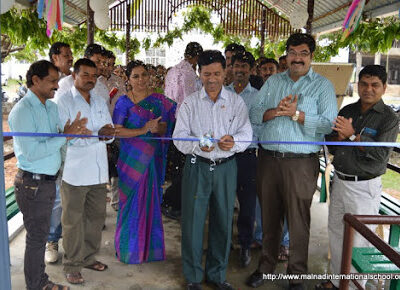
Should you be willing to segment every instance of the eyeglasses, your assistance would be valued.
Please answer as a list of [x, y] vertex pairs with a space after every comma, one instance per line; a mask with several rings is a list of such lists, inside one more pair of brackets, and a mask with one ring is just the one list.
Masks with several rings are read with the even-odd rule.
[[288, 55], [291, 57], [300, 57], [304, 58], [309, 56], [312, 53], [308, 51], [303, 51], [299, 52], [299, 53], [293, 50], [289, 50], [291, 51], [288, 51]]

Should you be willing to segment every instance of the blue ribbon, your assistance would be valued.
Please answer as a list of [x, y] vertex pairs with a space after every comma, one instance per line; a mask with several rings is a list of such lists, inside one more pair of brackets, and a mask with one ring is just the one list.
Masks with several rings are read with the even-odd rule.
[[[247, 143], [274, 144], [293, 144], [297, 145], [301, 144], [310, 145], [322, 145], [345, 146], [351, 146], [374, 147], [396, 147], [400, 148], [400, 143], [394, 142], [350, 142], [328, 141], [315, 142], [311, 141], [255, 141], [236, 141], [234, 142]], [[3, 132], [3, 137], [60, 137], [83, 138], [112, 138], [115, 136], [86, 135], [67, 134], [57, 133], [43, 133], [21, 132]], [[183, 138], [161, 137], [152, 137], [142, 136], [140, 137], [115, 137], [118, 138], [137, 138], [150, 140], [173, 141], [193, 141], [198, 142], [201, 140], [198, 138]], [[212, 139], [213, 142], [218, 142], [220, 139]]]

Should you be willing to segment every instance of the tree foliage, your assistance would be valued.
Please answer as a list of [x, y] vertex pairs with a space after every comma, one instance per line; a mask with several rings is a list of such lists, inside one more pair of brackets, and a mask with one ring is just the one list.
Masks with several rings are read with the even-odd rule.
[[[1, 15], [0, 20], [0, 24], [2, 36], [2, 44], [1, 48], [2, 56], [2, 61], [6, 60], [11, 54], [19, 60], [34, 61], [40, 57], [46, 55], [51, 44], [55, 42], [60, 41], [70, 44], [73, 54], [77, 57], [82, 57], [87, 41], [87, 29], [86, 24], [79, 26], [70, 27], [64, 26], [61, 31], [54, 31], [53, 35], [49, 39], [46, 34], [46, 23], [43, 19], [39, 19], [36, 11], [32, 9], [27, 9], [21, 10], [11, 9], [6, 13]], [[125, 37], [120, 37], [114, 32], [95, 29], [95, 41], [102, 44], [108, 49], [117, 49], [120, 51], [125, 51], [126, 41]], [[130, 40], [130, 52], [132, 57], [139, 52], [140, 44], [136, 38]]]
[[[2, 60], [7, 59], [7, 55], [13, 54], [17, 59], [33, 61], [46, 54], [50, 45], [57, 41], [62, 41], [70, 44], [75, 57], [81, 57], [86, 46], [87, 34], [86, 25], [70, 27], [64, 26], [61, 31], [55, 31], [50, 39], [46, 34], [46, 24], [43, 19], [39, 19], [35, 10], [31, 9], [20, 10], [12, 9], [0, 17], [0, 24], [2, 36], [1, 43]], [[368, 52], [372, 53], [379, 52], [384, 53], [390, 49], [394, 40], [400, 39], [400, 23], [398, 18], [392, 17], [383, 19], [373, 19], [361, 23], [357, 29], [345, 40], [341, 41], [341, 32], [336, 32], [320, 36], [319, 40], [324, 40], [328, 45], [318, 46], [314, 57], [314, 61], [329, 61], [330, 57], [337, 55], [340, 48], [349, 47], [355, 51]], [[215, 43], [221, 43], [225, 46], [232, 42], [241, 43], [258, 58], [260, 51], [260, 39], [256, 47], [252, 46], [250, 38], [227, 34], [221, 24], [214, 24], [210, 21], [212, 10], [200, 5], [192, 5], [184, 14], [183, 25], [163, 34], [159, 34], [156, 38], [149, 36], [141, 42], [133, 36], [130, 42], [130, 55], [131, 59], [142, 49], [146, 50], [152, 47], [159, 47], [165, 44], [171, 46], [175, 39], [182, 39], [184, 35], [193, 30], [199, 30], [212, 36]], [[112, 50], [117, 49], [121, 52], [125, 51], [126, 43], [125, 36], [119, 36], [111, 31], [104, 31], [95, 29], [95, 41]], [[281, 39], [277, 41], [270, 41], [266, 38], [264, 49], [264, 55], [268, 57], [278, 57], [284, 53], [286, 39]], [[251, 10], [245, 13], [251, 15]]]

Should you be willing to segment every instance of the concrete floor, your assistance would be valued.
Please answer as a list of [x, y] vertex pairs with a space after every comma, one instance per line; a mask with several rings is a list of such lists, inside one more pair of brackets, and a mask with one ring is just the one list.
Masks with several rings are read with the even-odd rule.
[[[183, 277], [180, 250], [180, 243], [181, 235], [179, 222], [163, 217], [167, 259], [161, 262], [155, 262], [139, 265], [126, 265], [116, 260], [113, 241], [116, 217], [116, 213], [107, 204], [107, 211], [106, 228], [103, 234], [101, 249], [97, 259], [108, 264], [109, 268], [106, 272], [97, 272], [85, 269], [81, 272], [86, 282], [81, 286], [71, 286], [71, 289], [86, 289], [101, 290], [122, 289], [126, 290], [153, 289], [184, 289], [185, 281]], [[318, 202], [319, 197], [317, 192], [312, 205], [311, 234], [309, 253], [309, 273], [322, 274], [327, 272], [328, 264], [327, 254], [328, 250], [327, 217], [328, 210], [326, 204]], [[23, 262], [25, 243], [25, 232], [23, 231], [10, 243], [12, 289], [20, 290], [25, 289], [23, 269]], [[227, 280], [237, 289], [253, 289], [246, 286], [244, 281], [257, 267], [260, 250], [253, 250], [253, 258], [249, 267], [244, 269], [238, 267], [238, 250], [232, 250], [227, 273]], [[63, 274], [60, 255], [58, 263], [46, 266], [46, 271], [53, 281], [67, 284]], [[267, 283], [260, 289], [287, 289], [288, 281], [281, 280]], [[314, 289], [314, 285], [320, 281], [311, 280], [305, 281], [306, 289]], [[275, 273], [285, 273], [286, 263], [280, 263]], [[203, 289], [213, 289], [208, 285], [204, 285]], [[235, 227], [234, 237], [236, 240], [236, 227]]]

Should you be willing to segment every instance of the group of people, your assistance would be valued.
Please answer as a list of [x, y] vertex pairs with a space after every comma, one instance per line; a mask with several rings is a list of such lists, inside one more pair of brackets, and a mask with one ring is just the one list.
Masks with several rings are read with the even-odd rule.
[[[328, 140], [347, 142], [395, 142], [398, 132], [398, 120], [394, 112], [381, 101], [386, 88], [387, 75], [384, 68], [377, 65], [366, 66], [360, 73], [358, 88], [360, 99], [338, 112], [334, 88], [330, 81], [312, 70], [311, 63], [317, 45], [311, 35], [295, 32], [286, 42], [286, 55], [277, 60], [261, 57], [257, 60], [239, 44], [227, 45], [224, 55], [218, 50], [204, 50], [197, 41], [188, 44], [181, 62], [167, 71], [161, 67], [154, 69], [137, 60], [128, 63], [124, 70], [126, 78], [114, 72], [115, 56], [98, 44], [88, 45], [83, 58], [76, 61], [70, 73], [73, 59], [68, 43], [55, 43], [50, 50], [50, 61], [43, 60], [33, 63], [27, 73], [28, 94], [14, 106], [9, 116], [10, 129], [15, 132], [64, 134], [68, 137], [35, 135], [13, 138], [18, 170], [15, 180], [16, 199], [23, 215], [27, 234], [24, 267], [27, 289], [70, 289], [66, 286], [51, 282], [45, 272], [45, 249], [47, 244], [46, 261], [51, 262], [62, 232], [64, 270], [67, 281], [72, 284], [83, 284], [81, 272], [82, 267], [103, 272], [109, 267], [96, 259], [106, 212], [107, 183], [113, 193], [112, 205], [118, 212], [115, 236], [116, 257], [123, 263], [134, 264], [165, 260], [164, 232], [161, 214], [166, 167], [169, 162], [174, 170], [171, 187], [175, 191], [170, 198], [181, 221], [183, 274], [187, 283], [185, 289], [202, 289], [203, 278], [217, 289], [235, 289], [225, 278], [231, 247], [233, 215], [236, 197], [239, 203], [238, 236], [240, 247], [240, 267], [247, 267], [251, 260], [251, 248], [261, 245], [262, 252], [257, 268], [245, 281], [248, 286], [259, 287], [265, 283], [264, 274], [273, 273], [279, 260], [288, 260], [287, 273], [292, 274], [307, 274], [311, 200], [317, 185], [320, 145], [312, 143]], [[334, 156], [335, 174], [329, 210], [329, 235], [332, 255], [331, 268], [333, 273], [339, 273], [343, 235], [343, 215], [347, 212], [355, 214], [378, 214], [381, 185], [380, 176], [384, 174], [391, 147], [336, 146], [329, 149]], [[202, 265], [204, 227], [208, 215], [208, 248], [204, 270]], [[336, 289], [339, 281], [324, 281], [316, 289]], [[289, 289], [305, 289], [302, 280], [290, 280]], [[365, 245], [365, 240], [357, 236], [355, 246]], [[172, 137], [173, 143], [158, 137]], [[166, 77], [153, 77], [154, 72]]]

